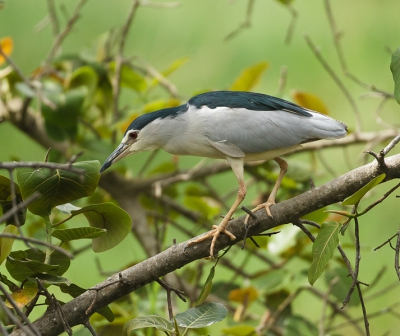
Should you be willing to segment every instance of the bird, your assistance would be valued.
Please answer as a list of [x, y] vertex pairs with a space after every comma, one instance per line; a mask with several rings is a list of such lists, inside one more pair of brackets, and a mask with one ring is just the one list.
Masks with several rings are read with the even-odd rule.
[[[160, 148], [169, 153], [176, 155], [188, 155], [227, 160], [238, 181], [238, 192], [235, 201], [219, 225], [213, 225], [212, 230], [199, 238], [189, 242], [186, 247], [211, 238], [210, 256], [214, 258], [214, 246], [220, 234], [225, 234], [233, 241], [237, 238], [225, 228], [246, 195], [246, 186], [244, 180], [244, 164], [248, 162], [273, 159], [280, 167], [279, 175], [267, 201], [251, 210], [256, 211], [264, 207], [269, 217], [273, 217], [270, 209], [275, 203], [275, 197], [288, 167], [287, 162], [279, 157], [300, 148], [305, 143], [323, 139], [335, 139], [343, 137], [347, 134], [347, 126], [342, 122], [325, 115], [280, 98], [260, 93], [240, 91], [213, 91], [195, 95], [183, 105], [163, 109], [142, 115], [133, 120], [126, 130], [119, 145], [106, 160], [100, 170], [101, 174], [114, 163], [131, 154]], [[245, 225], [249, 219], [249, 215], [246, 216]]]

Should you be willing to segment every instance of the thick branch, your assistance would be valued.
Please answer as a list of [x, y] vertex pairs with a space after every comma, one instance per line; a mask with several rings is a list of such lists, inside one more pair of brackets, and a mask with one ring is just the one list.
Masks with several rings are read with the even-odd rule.
[[[72, 326], [84, 323], [90, 315], [99, 309], [125, 295], [149, 283], [194, 261], [209, 256], [209, 240], [191, 247], [184, 251], [187, 242], [174, 245], [163, 252], [109, 278], [95, 287], [104, 289], [99, 290], [96, 298], [93, 290], [88, 291], [71, 301], [65, 304], [62, 308], [68, 322]], [[256, 213], [260, 221], [250, 227], [250, 234], [254, 235], [279, 225], [291, 222], [293, 218], [297, 218], [330, 204], [340, 201], [352, 194], [379, 174], [376, 161], [351, 171], [319, 187], [315, 188], [296, 197], [273, 206], [271, 210], [274, 218], [270, 218], [261, 210]], [[49, 310], [32, 324], [44, 335], [57, 335], [63, 331], [63, 325], [56, 312]], [[400, 154], [386, 158], [387, 170], [387, 176], [386, 181], [400, 177]], [[230, 222], [228, 228], [237, 238], [237, 242], [243, 239], [245, 233], [244, 216]], [[217, 251], [230, 245], [229, 237], [221, 236], [216, 245]], [[12, 336], [22, 335], [21, 331], [14, 331]], [[113, 282], [115, 284], [104, 286]], [[92, 308], [86, 313], [89, 307]], [[122, 279], [118, 281], [120, 275]]]

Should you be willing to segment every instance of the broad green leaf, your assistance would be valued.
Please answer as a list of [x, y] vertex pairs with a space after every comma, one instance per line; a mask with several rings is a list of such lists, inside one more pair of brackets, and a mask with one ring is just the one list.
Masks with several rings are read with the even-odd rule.
[[259, 62], [252, 66], [245, 69], [241, 73], [230, 88], [230, 90], [239, 91], [250, 91], [257, 85], [260, 80], [262, 73], [268, 68], [269, 64], [268, 62]]
[[6, 267], [12, 277], [19, 281], [23, 281], [29, 277], [34, 277], [39, 274], [44, 273], [60, 276], [66, 272], [70, 265], [70, 259], [63, 254], [57, 251], [53, 251], [51, 255], [49, 264], [44, 263], [46, 255], [43, 251], [37, 250], [29, 249], [24, 251], [17, 251], [11, 252], [6, 262]]
[[88, 95], [93, 95], [96, 89], [98, 80], [97, 74], [93, 68], [89, 66], [83, 66], [78, 68], [73, 71], [69, 80], [69, 85], [68, 85], [70, 89], [75, 88], [77, 88], [83, 85], [87, 87], [88, 89]]
[[[13, 243], [15, 239], [13, 238], [0, 237], [0, 266], [11, 252]], [[19, 235], [19, 232], [17, 227], [13, 225], [7, 225], [4, 229], [2, 233], [12, 234], [15, 235]]]
[[[12, 297], [15, 304], [21, 309], [31, 302], [34, 297], [36, 296], [37, 290], [37, 286], [26, 286], [23, 288], [21, 288], [11, 294], [11, 298]], [[8, 300], [4, 303], [10, 308], [14, 308]]]
[[387, 174], [382, 174], [376, 177], [367, 184], [352, 195], [348, 197], [343, 201], [342, 205], [354, 205], [358, 203], [364, 196], [365, 194], [376, 186], [385, 179], [386, 175]]
[[390, 67], [392, 74], [394, 82], [394, 94], [397, 102], [400, 104], [400, 47], [396, 49], [392, 55], [392, 57]]
[[107, 230], [95, 228], [93, 227], [79, 227], [81, 228], [61, 229], [56, 229], [50, 234], [54, 237], [55, 237], [63, 242], [74, 240], [83, 239], [91, 239], [100, 237], [107, 233]]
[[177, 322], [180, 327], [191, 328], [199, 328], [206, 327], [219, 322], [223, 320], [226, 316], [228, 312], [226, 308], [222, 304], [218, 303], [205, 303], [201, 305], [191, 308], [184, 312], [176, 315], [175, 318]]
[[210, 294], [212, 287], [212, 281], [215, 275], [215, 266], [212, 266], [210, 270], [210, 272], [203, 287], [195, 305], [198, 306], [202, 304], [208, 296]]
[[64, 204], [77, 199], [91, 195], [95, 191], [100, 175], [99, 173], [100, 165], [99, 161], [84, 161], [72, 164], [74, 168], [82, 169], [84, 171], [83, 175], [60, 169], [52, 170], [45, 168], [38, 169], [26, 168], [17, 169], [17, 177], [22, 193], [23, 199], [27, 198], [35, 192], [39, 192], [42, 196], [30, 204], [28, 208], [31, 212], [42, 217], [50, 214], [52, 208], [58, 205]]
[[[75, 298], [85, 292], [87, 290], [83, 288], [74, 284], [55, 284], [58, 285], [62, 292], [66, 293], [70, 295], [74, 298]], [[113, 322], [115, 317], [114, 314], [111, 309], [107, 306], [106, 306], [96, 311], [96, 312], [106, 318], [109, 322]]]
[[303, 107], [322, 113], [326, 115], [329, 115], [329, 111], [327, 107], [323, 101], [316, 95], [308, 92], [302, 91], [294, 91], [292, 94], [293, 100], [294, 98], [295, 103]]
[[74, 216], [82, 213], [87, 219], [91, 227], [102, 229], [108, 232], [102, 236], [92, 240], [92, 248], [94, 252], [102, 252], [112, 248], [119, 244], [128, 234], [131, 228], [131, 218], [124, 210], [111, 203], [104, 203], [100, 204], [97, 204], [84, 207], [79, 210], [73, 211], [70, 213]]
[[45, 124], [48, 135], [54, 139], [60, 141], [70, 138], [75, 138], [78, 129], [77, 125], [78, 121], [78, 117], [82, 112], [82, 106], [88, 94], [88, 89], [81, 85], [80, 87], [69, 91], [65, 93], [55, 94], [52, 95], [48, 98], [58, 107], [54, 110], [50, 107], [44, 104], [42, 106], [42, 114], [45, 120]]
[[236, 336], [243, 336], [256, 335], [254, 326], [246, 325], [237, 325], [227, 328], [223, 328], [221, 331], [225, 334], [223, 335]]
[[[10, 200], [11, 192], [11, 180], [4, 176], [0, 175], [0, 201], [5, 201]], [[21, 195], [20, 189], [18, 185], [15, 183], [14, 182], [15, 191], [17, 195]]]
[[315, 325], [315, 323], [305, 319], [304, 317], [300, 316], [291, 316], [284, 320], [284, 336], [317, 336], [319, 335], [318, 330]]
[[87, 110], [93, 102], [97, 88], [98, 82], [98, 77], [96, 71], [90, 66], [83, 66], [78, 68], [72, 72], [71, 77], [69, 81], [69, 89], [78, 88], [81, 86], [85, 86], [87, 89], [87, 94], [83, 106], [83, 110]]
[[172, 323], [164, 318], [156, 315], [149, 315], [147, 316], [137, 317], [129, 321], [124, 325], [123, 334], [128, 336], [131, 335], [136, 335], [135, 330], [145, 328], [155, 328], [162, 331], [167, 332], [174, 332], [174, 327]]
[[59, 269], [59, 265], [46, 264], [42, 262], [37, 261], [25, 258], [19, 258], [22, 256], [17, 252], [21, 251], [17, 251], [15, 252], [11, 252], [7, 259], [6, 263], [6, 267], [11, 276], [16, 280], [22, 282], [36, 274], [45, 273], [56, 274]]
[[308, 274], [309, 282], [312, 286], [315, 282], [323, 272], [327, 264], [333, 256], [334, 252], [337, 247], [339, 243], [338, 235], [341, 227], [341, 223], [333, 222], [323, 223], [314, 243], [313, 242], [312, 253], [313, 260], [310, 268]]

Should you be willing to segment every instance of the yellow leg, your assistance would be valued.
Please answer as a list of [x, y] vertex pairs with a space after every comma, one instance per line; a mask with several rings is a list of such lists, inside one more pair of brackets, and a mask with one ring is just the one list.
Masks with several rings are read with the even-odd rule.
[[233, 158], [227, 157], [227, 159], [238, 180], [239, 186], [238, 193], [236, 199], [234, 203], [222, 221], [218, 226], [214, 225], [211, 231], [199, 238], [195, 240], [189, 242], [186, 247], [190, 246], [203, 241], [207, 239], [212, 237], [212, 240], [210, 248], [210, 256], [214, 258], [214, 248], [218, 237], [221, 233], [225, 234], [230, 237], [231, 240], [235, 240], [236, 238], [233, 234], [225, 229], [229, 221], [238, 207], [242, 202], [245, 197], [246, 193], [246, 187], [244, 183], [243, 164], [243, 159], [239, 158]]
[[[286, 161], [278, 157], [274, 158], [274, 159], [278, 164], [280, 168], [280, 172], [278, 178], [268, 199], [265, 203], [260, 204], [251, 211], [253, 212], [257, 211], [263, 208], [265, 208], [266, 212], [269, 217], [273, 218], [272, 213], [271, 215], [270, 207], [275, 204], [275, 200], [277, 192], [281, 184], [281, 182], [287, 171], [288, 166]], [[249, 220], [251, 216], [247, 215], [245, 220], [245, 224], [246, 226]]]

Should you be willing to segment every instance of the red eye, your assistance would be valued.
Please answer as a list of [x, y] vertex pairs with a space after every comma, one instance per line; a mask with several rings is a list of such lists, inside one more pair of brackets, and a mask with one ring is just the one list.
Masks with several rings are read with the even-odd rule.
[[129, 133], [129, 137], [132, 141], [133, 140], [137, 139], [137, 132], [131, 132]]

